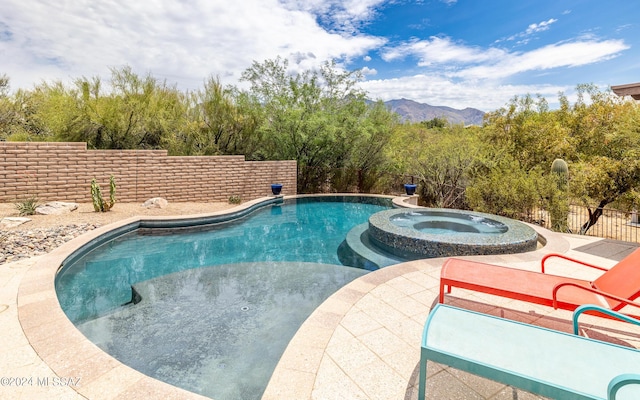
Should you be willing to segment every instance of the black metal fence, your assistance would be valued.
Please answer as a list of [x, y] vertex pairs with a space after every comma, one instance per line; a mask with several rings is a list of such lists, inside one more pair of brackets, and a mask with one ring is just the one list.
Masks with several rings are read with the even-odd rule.
[[[604, 208], [602, 216], [598, 219], [597, 223], [589, 228], [584, 234], [590, 236], [598, 237], [623, 241], [640, 243], [640, 226], [637, 212], [626, 212], [614, 209]], [[588, 209], [582, 206], [572, 205], [568, 217], [568, 227], [570, 233], [580, 234], [582, 226], [589, 220], [589, 213]], [[550, 219], [545, 211], [539, 211], [535, 218], [536, 222], [546, 228], [550, 228]]]

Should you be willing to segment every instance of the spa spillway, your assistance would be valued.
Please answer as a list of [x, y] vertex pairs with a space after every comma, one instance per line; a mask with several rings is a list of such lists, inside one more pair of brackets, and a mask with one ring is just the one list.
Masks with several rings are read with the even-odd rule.
[[504, 254], [531, 251], [537, 248], [538, 236], [535, 230], [521, 222], [499, 216], [476, 212], [450, 209], [431, 209], [395, 209], [378, 212], [369, 218], [368, 236], [371, 242], [388, 253], [407, 259], [470, 255]]

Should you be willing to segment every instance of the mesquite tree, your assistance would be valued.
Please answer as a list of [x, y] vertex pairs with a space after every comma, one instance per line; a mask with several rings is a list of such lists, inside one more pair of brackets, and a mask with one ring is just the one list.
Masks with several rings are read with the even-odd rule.
[[[261, 63], [256, 62], [242, 74], [242, 78], [251, 84], [250, 92], [263, 107], [264, 117], [260, 130], [264, 141], [264, 156], [270, 159], [295, 159], [298, 163], [298, 192], [319, 192], [340, 180], [340, 186], [347, 186], [343, 178], [358, 176], [353, 183], [359, 191], [365, 189], [366, 176], [383, 163], [383, 148], [390, 138], [396, 119], [391, 112], [379, 104], [369, 105], [362, 90], [357, 85], [362, 76], [356, 71], [342, 71], [333, 63], [325, 63], [320, 69], [295, 72], [289, 69], [287, 60], [279, 58]], [[359, 173], [344, 174], [338, 171], [351, 171]]]
[[508, 151], [526, 173], [551, 163], [557, 156], [571, 162], [573, 172], [569, 179], [568, 196], [575, 200], [580, 200], [589, 211], [589, 219], [582, 224], [581, 233], [586, 233], [598, 220], [605, 206], [616, 201], [625, 200], [630, 203], [635, 200], [640, 183], [640, 105], [618, 98], [608, 91], [602, 91], [592, 85], [579, 85], [577, 89], [578, 99], [572, 106], [564, 95], [560, 95], [560, 107], [556, 110], [549, 110], [544, 99], [535, 100], [529, 96], [514, 99], [510, 105], [487, 115], [483, 129], [484, 141], [498, 146]]
[[578, 87], [579, 98], [567, 118], [571, 130], [570, 140], [575, 145], [577, 159], [575, 176], [571, 178], [571, 191], [575, 197], [579, 198], [588, 209], [589, 219], [583, 223], [580, 233], [586, 233], [599, 219], [605, 206], [616, 201], [622, 201], [621, 206], [629, 205], [637, 201], [637, 192], [640, 187], [640, 107], [633, 102], [623, 100], [607, 92], [603, 92], [590, 85], [582, 85]]

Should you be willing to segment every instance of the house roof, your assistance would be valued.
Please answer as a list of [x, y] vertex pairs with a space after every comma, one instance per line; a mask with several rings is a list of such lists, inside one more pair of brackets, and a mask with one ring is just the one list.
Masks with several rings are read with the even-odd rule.
[[627, 84], [623, 85], [611, 86], [612, 91], [619, 96], [624, 96], [628, 95], [632, 97], [632, 98], [636, 100], [640, 100], [640, 83], [634, 83], [632, 84]]

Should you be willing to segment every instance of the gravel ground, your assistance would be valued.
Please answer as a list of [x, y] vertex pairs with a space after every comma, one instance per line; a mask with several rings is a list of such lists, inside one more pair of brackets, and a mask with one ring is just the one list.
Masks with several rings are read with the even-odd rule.
[[[15, 228], [0, 230], [0, 265], [22, 259], [44, 254], [85, 232], [107, 224], [134, 216], [163, 216], [208, 213], [227, 209], [235, 206], [227, 203], [170, 203], [164, 209], [147, 209], [141, 206], [141, 203], [116, 203], [111, 211], [103, 213], [96, 213], [91, 203], [81, 203], [76, 211], [60, 215], [38, 215], [26, 216], [32, 220]], [[18, 217], [18, 212], [13, 203], [0, 203], [0, 219], [7, 217]]]

